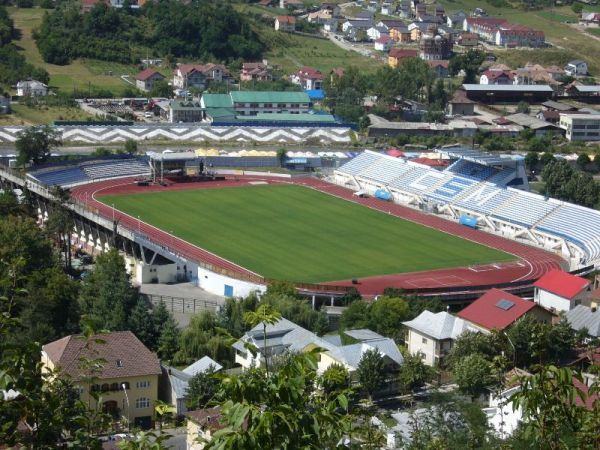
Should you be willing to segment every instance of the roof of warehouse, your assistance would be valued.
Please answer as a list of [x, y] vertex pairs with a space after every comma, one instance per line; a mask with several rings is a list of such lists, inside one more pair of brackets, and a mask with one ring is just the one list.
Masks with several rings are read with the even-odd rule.
[[234, 91], [230, 94], [234, 104], [235, 102], [248, 103], [310, 103], [310, 98], [305, 92], [283, 91], [278, 92], [274, 91]]

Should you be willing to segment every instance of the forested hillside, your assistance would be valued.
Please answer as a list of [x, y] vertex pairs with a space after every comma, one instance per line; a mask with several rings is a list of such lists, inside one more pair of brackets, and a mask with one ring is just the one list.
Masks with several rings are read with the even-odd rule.
[[34, 35], [43, 59], [49, 63], [64, 65], [77, 58], [90, 58], [125, 63], [134, 63], [142, 56], [149, 56], [188, 58], [226, 62], [237, 58], [255, 59], [261, 56], [265, 46], [251, 28], [248, 20], [226, 4], [197, 0], [187, 5], [173, 0], [162, 0], [158, 2], [148, 2], [139, 10], [110, 8], [104, 5], [97, 5], [88, 13], [83, 13], [76, 4], [68, 3], [45, 15], [40, 27]]

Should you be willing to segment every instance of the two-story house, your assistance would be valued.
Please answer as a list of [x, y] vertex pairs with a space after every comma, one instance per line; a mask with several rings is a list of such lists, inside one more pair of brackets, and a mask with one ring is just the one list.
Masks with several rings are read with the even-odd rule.
[[304, 67], [300, 69], [290, 77], [290, 81], [293, 83], [301, 86], [303, 90], [318, 90], [322, 89], [323, 81], [323, 74], [318, 70], [311, 67]]
[[[90, 395], [91, 391], [100, 394], [101, 408], [116, 419], [123, 419], [138, 427], [151, 428], [154, 407], [158, 397], [158, 385], [161, 369], [158, 357], [153, 353], [130, 331], [119, 331], [96, 336], [94, 340], [88, 341], [80, 335], [71, 335], [42, 346], [41, 360], [45, 371], [56, 371], [56, 376], [71, 379], [77, 388], [81, 399], [85, 402], [89, 401], [95, 406], [95, 401]], [[83, 363], [85, 359], [99, 361], [98, 371], [92, 371]]]
[[408, 330], [408, 334], [406, 342], [409, 353], [421, 355], [424, 364], [431, 366], [436, 366], [451, 349], [454, 341], [465, 331], [474, 329], [464, 320], [446, 312], [433, 313], [426, 310], [414, 319], [403, 323]]
[[35, 80], [28, 80], [26, 81], [19, 81], [16, 86], [17, 88], [17, 95], [20, 97], [40, 97], [48, 95], [48, 88], [45, 84]]
[[151, 68], [147, 68], [136, 75], [136, 87], [142, 91], [147, 92], [151, 91], [156, 81], [164, 80], [166, 77], [159, 72]]
[[197, 64], [179, 64], [176, 69], [174, 74], [173, 83], [174, 88], [184, 89], [195, 88], [200, 90], [204, 90], [213, 82], [222, 82], [232, 78], [225, 67], [221, 64], [208, 63], [203, 65]]
[[535, 289], [534, 298], [534, 302], [549, 310], [560, 312], [568, 312], [576, 306], [585, 302], [590, 292], [590, 281], [557, 269], [553, 269], [544, 274], [534, 285]]
[[267, 63], [263, 62], [244, 62], [242, 66], [240, 73], [240, 81], [272, 81], [273, 77], [271, 69]]
[[275, 20], [275, 30], [279, 31], [290, 32], [294, 32], [295, 30], [296, 18], [292, 16], [286, 16], [277, 16]]

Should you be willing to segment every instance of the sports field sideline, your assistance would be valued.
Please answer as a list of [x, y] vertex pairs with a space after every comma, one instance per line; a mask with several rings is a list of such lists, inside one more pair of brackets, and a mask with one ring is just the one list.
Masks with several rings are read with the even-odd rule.
[[257, 185], [216, 189], [196, 189], [126, 195], [101, 196], [99, 200], [141, 220], [268, 278], [313, 283], [388, 274], [429, 270], [515, 260], [514, 256], [392, 216], [307, 188], [295, 185]]

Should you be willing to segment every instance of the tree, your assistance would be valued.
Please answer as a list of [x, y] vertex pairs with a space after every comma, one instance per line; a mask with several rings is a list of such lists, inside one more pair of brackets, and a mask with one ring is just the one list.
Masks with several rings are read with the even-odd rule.
[[591, 163], [591, 159], [587, 153], [580, 153], [577, 159], [577, 165], [581, 170], [585, 170], [590, 163]]
[[556, 160], [556, 159], [552, 153], [546, 152], [544, 153], [543, 153], [540, 159], [541, 163], [545, 166]]
[[0, 217], [6, 217], [10, 215], [17, 215], [20, 211], [20, 206], [16, 195], [12, 190], [4, 189], [0, 194]]
[[364, 352], [360, 360], [356, 371], [359, 382], [368, 394], [370, 400], [372, 401], [373, 394], [383, 387], [386, 379], [385, 373], [386, 371], [384, 357], [375, 349], [370, 349]]
[[159, 80], [155, 81], [152, 88], [150, 92], [150, 96], [155, 97], [160, 97], [171, 98], [173, 94], [173, 90], [166, 79], [164, 80]]
[[182, 332], [179, 341], [179, 348], [173, 359], [176, 364], [189, 364], [204, 356], [208, 355], [216, 361], [227, 367], [231, 365], [232, 355], [231, 349], [227, 344], [226, 338], [220, 334], [220, 324], [215, 313], [209, 311], [205, 311], [192, 317], [188, 326]]
[[138, 290], [131, 285], [130, 277], [125, 268], [125, 261], [116, 248], [97, 256], [94, 271], [86, 278], [82, 284], [80, 299], [82, 313], [97, 325], [112, 331], [128, 329], [128, 318], [131, 311], [137, 302], [138, 298]]
[[270, 305], [265, 303], [260, 305], [259, 306], [256, 311], [249, 311], [244, 314], [244, 319], [252, 328], [262, 323], [263, 333], [263, 351], [262, 355], [264, 359], [266, 373], [269, 377], [269, 356], [267, 353], [267, 333], [266, 331], [267, 325], [272, 325], [278, 322], [281, 318], [281, 314]]
[[326, 393], [331, 394], [335, 392], [341, 392], [347, 390], [350, 384], [350, 376], [348, 370], [343, 366], [339, 364], [332, 364], [324, 371], [319, 380], [319, 384]]
[[528, 103], [524, 101], [518, 102], [516, 111], [517, 113], [521, 113], [528, 114], [530, 111], [530, 107]]
[[210, 401], [213, 400], [219, 389], [220, 383], [220, 379], [215, 376], [216, 371], [214, 366], [211, 365], [206, 372], [199, 372], [190, 379], [188, 383], [188, 388], [185, 399], [186, 408], [189, 410], [201, 409], [207, 407]]
[[279, 162], [280, 166], [280, 167], [284, 167], [285, 162], [287, 157], [287, 149], [283, 148], [281, 148], [277, 150], [277, 158]]
[[342, 330], [347, 329], [353, 329], [368, 328], [370, 323], [369, 318], [368, 306], [367, 302], [360, 300], [356, 300], [349, 305], [342, 313], [340, 321], [340, 327]]
[[223, 379], [221, 385], [220, 420], [226, 427], [214, 433], [211, 440], [206, 445], [206, 450], [225, 449], [242, 449], [247, 450], [270, 449], [289, 449], [336, 448], [341, 438], [349, 431], [351, 417], [344, 413], [348, 407], [347, 397], [343, 393], [335, 392], [330, 395], [314, 390], [316, 353], [303, 353], [287, 359], [284, 365], [268, 375], [263, 369], [252, 369], [245, 371], [239, 376], [230, 376]]
[[138, 151], [138, 142], [132, 139], [126, 139], [124, 149], [126, 153], [132, 155], [137, 153]]
[[419, 354], [414, 355], [406, 353], [398, 375], [399, 380], [405, 392], [413, 391], [423, 386], [434, 378], [435, 374], [435, 369], [424, 364]]
[[537, 165], [539, 161], [538, 153], [534, 151], [530, 151], [526, 154], [525, 159], [525, 163], [529, 170], [534, 170]]
[[53, 200], [51, 202], [51, 209], [48, 218], [47, 224], [48, 230], [56, 236], [56, 240], [64, 256], [65, 271], [69, 272], [72, 270], [71, 255], [71, 237], [74, 226], [74, 221], [72, 212], [68, 205], [71, 203], [70, 192], [66, 189], [57, 186], [52, 189]]
[[171, 318], [170, 318], [162, 327], [158, 343], [158, 353], [162, 360], [172, 361], [179, 348], [179, 342], [180, 334], [175, 321]]
[[449, 71], [452, 76], [456, 76], [461, 70], [464, 71], [465, 75], [463, 79], [463, 83], [474, 83], [476, 80], [479, 68], [485, 59], [485, 54], [483, 51], [475, 49], [471, 49], [466, 52], [467, 53], [454, 55], [450, 60], [449, 67]]
[[59, 131], [52, 129], [49, 125], [41, 126], [31, 127], [19, 133], [15, 145], [17, 152], [17, 164], [22, 167], [31, 162], [37, 164], [46, 161], [50, 156], [52, 151], [62, 144], [61, 136]]
[[368, 318], [369, 328], [387, 337], [391, 337], [398, 342], [402, 341], [404, 337], [404, 331], [400, 325], [404, 321], [411, 319], [411, 314], [410, 309], [406, 301], [402, 298], [382, 296], [368, 307], [369, 320]]
[[146, 300], [140, 297], [139, 296], [128, 318], [128, 324], [129, 330], [133, 332], [140, 341], [150, 349], [154, 349], [159, 336], [156, 330], [149, 311], [149, 306]]
[[499, 384], [499, 377], [496, 369], [490, 361], [483, 355], [479, 353], [474, 353], [460, 359], [457, 363], [454, 364], [452, 374], [461, 391], [475, 397], [485, 392], [491, 387]]
[[583, 5], [580, 3], [574, 2], [571, 7], [572, 11], [577, 14], [581, 14], [581, 13], [583, 9]]

